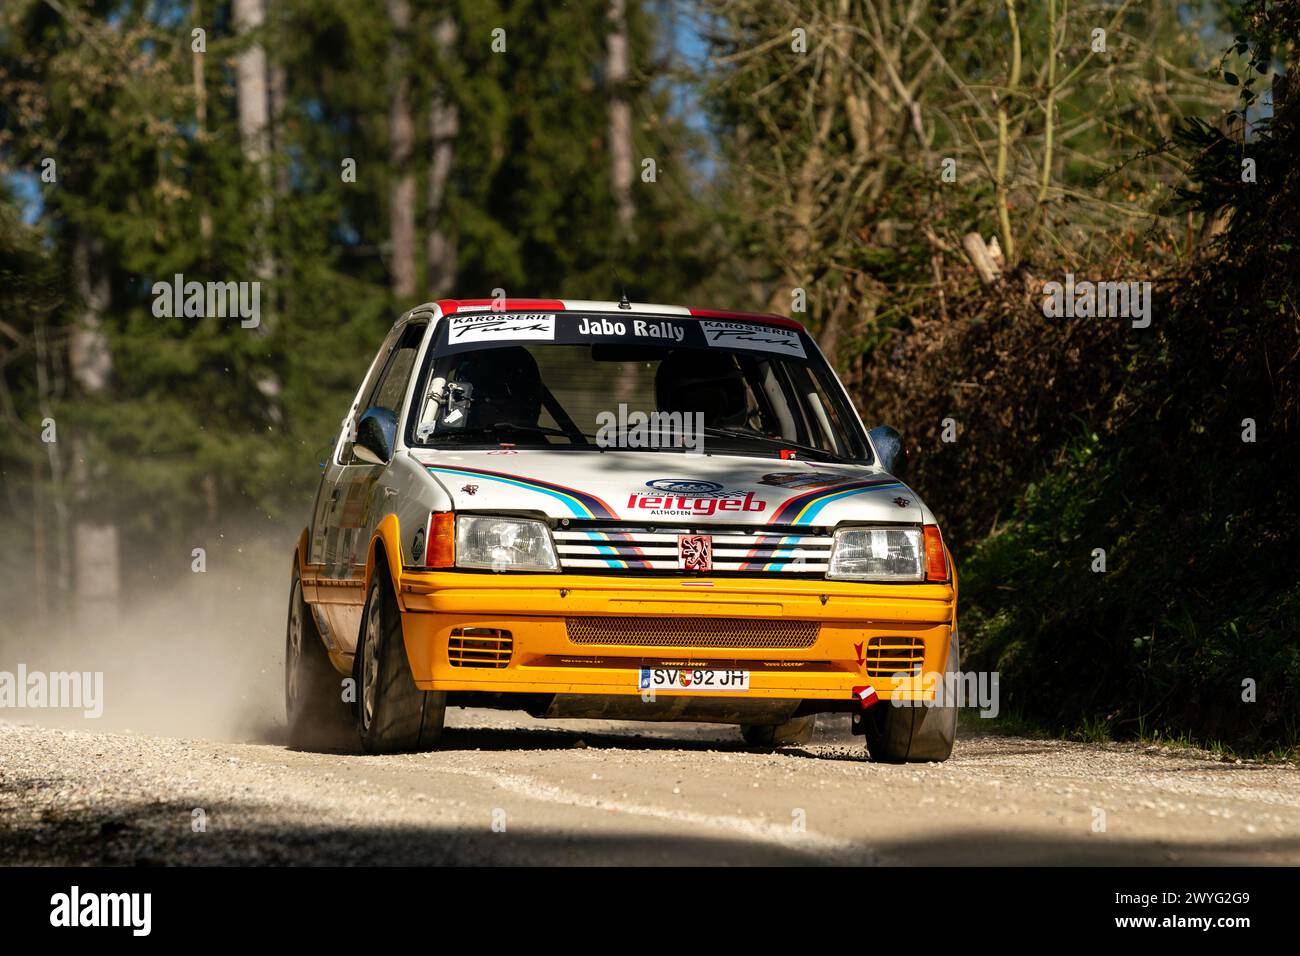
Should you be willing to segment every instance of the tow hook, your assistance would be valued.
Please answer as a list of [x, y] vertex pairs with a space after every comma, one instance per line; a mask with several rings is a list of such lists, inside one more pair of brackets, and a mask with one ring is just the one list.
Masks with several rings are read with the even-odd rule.
[[864, 685], [853, 688], [852, 697], [860, 703], [860, 708], [851, 714], [851, 733], [855, 735], [865, 735], [865, 711], [880, 702], [874, 688], [870, 685]]
[[861, 703], [860, 710], [865, 710], [879, 702], [878, 695], [872, 686], [868, 684], [854, 687], [852, 693], [853, 698]]

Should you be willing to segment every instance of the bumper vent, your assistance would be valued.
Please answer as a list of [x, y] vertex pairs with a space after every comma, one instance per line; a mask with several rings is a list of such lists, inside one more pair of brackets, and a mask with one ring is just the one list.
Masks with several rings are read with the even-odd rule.
[[448, 643], [448, 657], [451, 665], [457, 667], [486, 668], [505, 668], [509, 664], [513, 649], [513, 639], [510, 631], [486, 628], [471, 628], [453, 628]]
[[884, 678], [900, 674], [921, 675], [924, 659], [924, 641], [920, 638], [900, 636], [870, 637], [865, 654], [865, 664], [867, 676]]
[[817, 622], [729, 618], [685, 618], [671, 619], [628, 617], [571, 617], [566, 619], [567, 634], [571, 643], [578, 645], [769, 649], [808, 648], [816, 644], [821, 625]]

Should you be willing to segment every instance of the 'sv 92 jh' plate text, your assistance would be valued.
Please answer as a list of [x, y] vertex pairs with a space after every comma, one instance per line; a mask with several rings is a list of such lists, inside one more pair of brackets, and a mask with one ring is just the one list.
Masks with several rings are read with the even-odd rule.
[[678, 669], [669, 668], [640, 668], [639, 689], [668, 690], [690, 692], [743, 692], [749, 690], [750, 671], [729, 668], [724, 670], [695, 668]]

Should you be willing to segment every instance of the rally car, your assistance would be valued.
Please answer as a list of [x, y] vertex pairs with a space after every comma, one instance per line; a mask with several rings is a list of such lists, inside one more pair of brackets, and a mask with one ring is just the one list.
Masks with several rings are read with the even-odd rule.
[[294, 557], [286, 646], [286, 698], [291, 745], [311, 749], [345, 731], [372, 753], [436, 748], [448, 706], [513, 708], [537, 717], [699, 721], [738, 725], [751, 746], [779, 747], [808, 741], [819, 713], [849, 713], [874, 760], [944, 760], [953, 748], [957, 709], [943, 693], [944, 677], [958, 671], [957, 586], [950, 555], [931, 511], [897, 476], [903, 447], [891, 428], [865, 429], [846, 392], [808, 332], [791, 318], [636, 303], [497, 299], [430, 302], [403, 315], [385, 338], [340, 428]]

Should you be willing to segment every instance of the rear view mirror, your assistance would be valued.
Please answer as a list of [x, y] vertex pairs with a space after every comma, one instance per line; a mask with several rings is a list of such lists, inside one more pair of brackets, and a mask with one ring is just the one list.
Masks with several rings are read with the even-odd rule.
[[372, 406], [362, 415], [357, 426], [356, 439], [353, 450], [356, 457], [368, 463], [384, 465], [391, 460], [396, 438], [397, 416], [393, 410], [380, 406]]
[[907, 454], [899, 432], [890, 426], [882, 425], [871, 429], [868, 434], [877, 453], [880, 466], [887, 472], [897, 477], [905, 470]]

